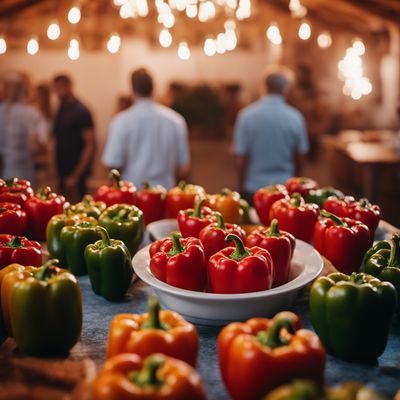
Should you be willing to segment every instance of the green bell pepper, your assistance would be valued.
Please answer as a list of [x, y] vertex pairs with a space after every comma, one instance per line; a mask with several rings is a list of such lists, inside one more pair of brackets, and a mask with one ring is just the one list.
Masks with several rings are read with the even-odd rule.
[[106, 300], [113, 301], [118, 301], [123, 297], [130, 285], [133, 275], [133, 270], [131, 262], [131, 257], [128, 249], [121, 240], [110, 239], [106, 229], [97, 226], [97, 230], [103, 239], [87, 246], [85, 252], [85, 259], [92, 288], [97, 295], [102, 295]]
[[335, 197], [339, 199], [343, 199], [345, 197], [343, 193], [340, 191], [332, 187], [328, 186], [329, 187], [325, 187], [313, 190], [310, 190], [308, 195], [307, 196], [306, 200], [308, 203], [312, 203], [316, 204], [322, 209], [324, 202], [330, 197]]
[[364, 258], [364, 268], [365, 272], [383, 281], [387, 281], [393, 284], [397, 290], [398, 300], [397, 312], [400, 313], [400, 238], [399, 234], [395, 233], [390, 240], [384, 240], [377, 243], [369, 249]]
[[85, 261], [84, 254], [87, 245], [94, 243], [102, 238], [96, 229], [96, 224], [89, 221], [81, 221], [72, 226], [66, 226], [62, 228], [60, 236], [62, 245], [65, 251], [66, 257], [66, 264], [68, 268], [73, 274], [78, 276], [87, 274], [87, 269]]
[[122, 204], [116, 204], [107, 208], [101, 215], [98, 221], [99, 225], [105, 228], [111, 238], [123, 241], [129, 250], [132, 257], [135, 254], [142, 241], [144, 233], [144, 219], [142, 211], [134, 205]]
[[71, 206], [72, 212], [76, 214], [85, 214], [96, 219], [97, 220], [100, 216], [102, 212], [107, 208], [106, 204], [102, 201], [95, 201], [91, 195], [85, 195], [82, 200], [82, 201], [75, 204]]
[[95, 223], [97, 222], [91, 218], [86, 217], [86, 214], [75, 214], [68, 208], [64, 209], [64, 214], [57, 214], [51, 218], [47, 225], [46, 234], [46, 241], [47, 249], [51, 258], [55, 258], [59, 260], [61, 266], [65, 266], [67, 262], [65, 252], [60, 238], [61, 232], [64, 226], [71, 226], [82, 220], [86, 220]]
[[35, 269], [28, 276], [22, 277], [14, 283], [11, 293], [11, 321], [14, 338], [19, 349], [24, 353], [37, 356], [66, 354], [77, 342], [81, 334], [82, 322], [82, 304], [80, 287], [75, 276], [65, 270], [55, 266], [56, 260], [51, 260], [41, 267]]
[[386, 346], [389, 330], [396, 307], [397, 295], [394, 286], [388, 282], [383, 282], [370, 275], [362, 273], [354, 273], [350, 276], [340, 273], [334, 273], [324, 277], [320, 277], [312, 285], [310, 295], [310, 303], [311, 319], [315, 330], [328, 352], [342, 359], [350, 361], [369, 361], [374, 360], [382, 354]]

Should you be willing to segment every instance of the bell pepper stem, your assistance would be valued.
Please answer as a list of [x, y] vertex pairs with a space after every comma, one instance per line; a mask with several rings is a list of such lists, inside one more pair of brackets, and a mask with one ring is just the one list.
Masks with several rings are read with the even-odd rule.
[[5, 181], [7, 187], [11, 187], [15, 185], [18, 181], [18, 178], [14, 177], [6, 180]]
[[222, 189], [220, 194], [224, 196], [228, 196], [232, 194], [232, 190], [231, 190], [228, 188], [224, 188]]
[[12, 240], [7, 243], [7, 247], [18, 248], [23, 247], [22, 245], [21, 238], [17, 236], [12, 239]]
[[302, 201], [302, 197], [300, 193], [296, 192], [292, 194], [291, 199], [290, 201], [293, 206], [298, 207], [300, 206]]
[[180, 190], [181, 188], [181, 191], [185, 191], [187, 184], [184, 180], [180, 180], [182, 181], [179, 181], [178, 186]]
[[0, 214], [6, 211], [8, 210], [5, 208], [0, 207]]
[[145, 180], [142, 182], [142, 189], [145, 190], [149, 190], [150, 188], [150, 186], [149, 181]]
[[116, 184], [117, 188], [121, 188], [122, 184], [121, 181], [121, 177], [119, 171], [115, 169], [112, 169], [109, 174], [110, 179], [112, 179]]
[[157, 386], [161, 386], [162, 382], [158, 377], [158, 370], [162, 367], [165, 362], [165, 358], [160, 354], [156, 354], [150, 356], [146, 359], [142, 368], [140, 371], [134, 371], [129, 374], [128, 377], [134, 384], [140, 387]]
[[232, 234], [228, 234], [225, 239], [225, 242], [229, 243], [229, 242], [233, 240], [235, 244], [236, 248], [231, 254], [228, 258], [235, 260], [235, 261], [239, 261], [248, 256], [252, 255], [252, 253], [246, 250], [242, 240], [236, 235]]
[[214, 215], [216, 218], [217, 219], [217, 223], [216, 227], [223, 230], [226, 230], [226, 228], [222, 214], [219, 212], [215, 212]]
[[93, 201], [93, 197], [90, 195], [85, 195], [82, 200], [83, 203], [88, 205]]
[[399, 266], [400, 264], [400, 238], [399, 234], [395, 233], [394, 233], [391, 240], [390, 241], [390, 256], [388, 262], [388, 267]]
[[54, 265], [59, 263], [59, 259], [50, 259], [42, 266], [39, 269], [34, 275], [35, 278], [39, 280], [46, 280], [52, 276], [55, 272]]
[[181, 237], [182, 239], [182, 235], [178, 233], [173, 232], [170, 236], [172, 240], [172, 246], [167, 255], [174, 256], [181, 253], [185, 250], [181, 243], [180, 242]]
[[360, 208], [368, 208], [370, 205], [370, 203], [368, 199], [366, 198], [362, 198], [359, 200], [359, 204]]
[[151, 297], [148, 301], [148, 317], [147, 321], [143, 324], [141, 328], [145, 330], [146, 329], [152, 329], [167, 330], [168, 328], [167, 324], [164, 324], [160, 319], [160, 303], [157, 297]]
[[42, 200], [46, 200], [49, 199], [49, 195], [51, 194], [51, 188], [49, 186], [45, 186], [47, 187], [40, 188], [37, 193], [36, 196]]
[[285, 317], [281, 317], [273, 319], [271, 324], [267, 330], [259, 332], [257, 336], [257, 340], [262, 344], [267, 347], [274, 348], [284, 346], [288, 344], [288, 339], [283, 337], [282, 337], [281, 333], [284, 328], [289, 334], [295, 334], [295, 327], [292, 321]]
[[98, 226], [96, 226], [96, 232], [100, 234], [102, 242], [105, 247], [107, 247], [111, 245], [110, 237], [107, 231], [104, 227]]
[[325, 210], [321, 210], [320, 215], [322, 217], [331, 219], [337, 226], [347, 226], [347, 224], [340, 218], [336, 215]]
[[202, 209], [202, 207], [205, 201], [205, 198], [201, 198], [196, 202], [195, 206], [194, 211], [192, 215], [193, 217], [202, 218], [203, 218]]
[[277, 219], [273, 219], [270, 225], [270, 228], [268, 229], [267, 236], [274, 236], [279, 237], [280, 235], [278, 220]]
[[353, 272], [350, 277], [350, 280], [356, 284], [360, 285], [368, 282], [365, 278], [365, 274], [361, 273], [357, 273]]

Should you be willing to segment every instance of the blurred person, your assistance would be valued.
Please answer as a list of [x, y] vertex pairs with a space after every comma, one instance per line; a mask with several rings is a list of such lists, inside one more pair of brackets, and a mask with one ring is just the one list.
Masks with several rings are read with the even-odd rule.
[[117, 100], [117, 113], [118, 113], [127, 109], [132, 106], [133, 102], [133, 101], [131, 97], [132, 96], [120, 95]]
[[86, 185], [86, 180], [90, 173], [92, 163], [94, 156], [96, 144], [93, 119], [90, 111], [80, 100], [75, 97], [71, 78], [66, 75], [58, 75], [53, 80], [54, 90], [60, 102], [59, 108], [55, 116], [53, 131], [55, 142], [55, 150], [60, 190], [71, 202], [76, 202], [87, 192]]
[[152, 99], [153, 91], [153, 78], [146, 69], [142, 68], [133, 72], [131, 76], [131, 83], [135, 101], [129, 109], [120, 113], [114, 117], [110, 124], [109, 135], [103, 155], [103, 162], [106, 167], [120, 169], [123, 179], [133, 182], [138, 186], [146, 179], [151, 185], [160, 184], [170, 189], [176, 183], [176, 179], [186, 179], [189, 171], [189, 156], [187, 127], [183, 117], [174, 111], [157, 103]]
[[34, 163], [34, 157], [35, 153], [43, 144], [43, 138], [45, 134], [43, 130], [42, 119], [38, 111], [31, 105], [27, 103], [29, 92], [29, 80], [27, 76], [19, 73], [11, 73], [3, 78], [3, 100], [0, 105], [0, 154], [2, 161], [0, 177], [4, 179], [15, 177], [29, 180], [34, 183], [35, 172]]
[[308, 152], [309, 146], [304, 119], [300, 112], [287, 104], [285, 98], [293, 78], [292, 72], [287, 67], [269, 67], [264, 78], [266, 94], [261, 98], [241, 111], [236, 122], [234, 134], [234, 151], [239, 181], [239, 190], [245, 199], [251, 202], [254, 192], [261, 187], [273, 184], [284, 183], [290, 176], [301, 175], [304, 155]]

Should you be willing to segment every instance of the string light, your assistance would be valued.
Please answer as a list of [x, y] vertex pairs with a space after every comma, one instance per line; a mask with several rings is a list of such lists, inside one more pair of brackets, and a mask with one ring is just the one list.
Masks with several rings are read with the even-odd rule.
[[212, 56], [216, 54], [217, 48], [215, 40], [211, 38], [207, 38], [204, 43], [204, 48], [203, 46], [204, 53], [208, 56]]
[[186, 42], [182, 42], [179, 44], [178, 51], [178, 57], [183, 60], [187, 60], [190, 59], [191, 53], [187, 43]]
[[338, 76], [340, 80], [344, 81], [344, 85], [342, 89], [343, 95], [350, 96], [355, 100], [359, 100], [362, 96], [370, 94], [372, 91], [372, 85], [368, 78], [363, 75], [363, 68], [361, 56], [365, 53], [365, 46], [361, 39], [357, 39], [353, 41], [353, 46], [347, 49], [344, 57], [338, 62]]
[[160, 31], [159, 40], [161, 46], [165, 48], [168, 48], [172, 43], [172, 36], [168, 30], [166, 29], [164, 29]]
[[0, 36], [0, 54], [5, 54], [7, 50], [7, 45], [6, 40], [4, 36]]
[[133, 10], [131, 4], [132, 3], [124, 3], [121, 7], [119, 12], [122, 19], [126, 19], [134, 16]]
[[57, 22], [53, 22], [48, 26], [47, 33], [47, 37], [51, 40], [57, 40], [60, 36], [61, 33], [60, 28]]
[[39, 50], [39, 44], [37, 38], [33, 37], [28, 41], [27, 46], [27, 50], [28, 54], [33, 55], [37, 54]]
[[362, 40], [358, 38], [357, 38], [353, 40], [353, 44], [352, 47], [359, 56], [362, 56], [365, 52], [365, 46]]
[[311, 36], [311, 26], [306, 22], [304, 22], [300, 25], [298, 33], [300, 39], [304, 40], [308, 40]]
[[300, 2], [300, 0], [290, 0], [289, 5], [289, 9], [291, 13], [291, 15], [295, 18], [302, 18], [306, 16], [307, 12], [307, 8], [303, 6]]
[[79, 41], [76, 39], [71, 39], [70, 42], [68, 50], [68, 57], [72, 60], [78, 60], [80, 55]]
[[324, 31], [320, 33], [317, 38], [317, 42], [319, 47], [325, 49], [330, 47], [332, 43], [332, 39], [330, 34], [328, 31]]
[[112, 54], [114, 54], [118, 52], [121, 44], [121, 39], [119, 35], [115, 33], [111, 35], [107, 43], [107, 50]]
[[271, 23], [266, 32], [266, 35], [269, 40], [274, 44], [276, 45], [280, 45], [282, 42], [282, 36], [281, 36], [279, 28], [276, 23]]
[[68, 21], [72, 24], [78, 24], [81, 18], [81, 12], [80, 8], [75, 6], [70, 9], [68, 13]]

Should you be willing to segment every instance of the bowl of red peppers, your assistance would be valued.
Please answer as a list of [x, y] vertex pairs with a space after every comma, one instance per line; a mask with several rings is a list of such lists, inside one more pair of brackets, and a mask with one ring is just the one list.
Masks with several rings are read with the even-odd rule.
[[183, 289], [158, 279], [150, 269], [150, 245], [140, 250], [133, 259], [133, 267], [139, 278], [152, 287], [164, 307], [175, 310], [188, 320], [195, 323], [207, 325], [224, 325], [233, 321], [245, 320], [252, 317], [261, 316], [272, 316], [282, 310], [290, 308], [293, 304], [299, 291], [310, 283], [322, 272], [323, 262], [318, 252], [310, 245], [300, 240], [296, 240], [296, 245], [290, 266], [288, 282], [282, 285], [268, 289], [243, 293], [212, 293], [203, 291]]

